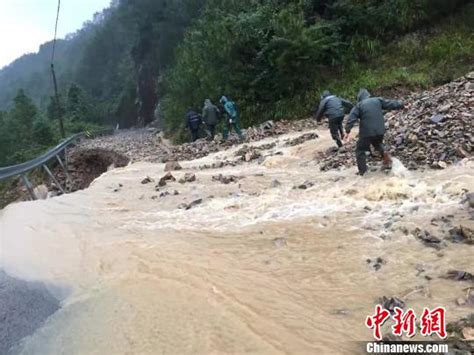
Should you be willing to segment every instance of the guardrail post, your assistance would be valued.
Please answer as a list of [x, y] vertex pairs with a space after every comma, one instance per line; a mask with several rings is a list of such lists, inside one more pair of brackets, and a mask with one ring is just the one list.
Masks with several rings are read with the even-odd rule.
[[21, 177], [24, 184], [27, 189], [28, 190], [32, 200], [37, 200], [37, 198], [32, 185], [26, 175], [22, 174]]
[[65, 173], [66, 178], [70, 183], [72, 188], [73, 182], [73, 181], [65, 165], [59, 155], [59, 153], [56, 157], [60, 165], [64, 171]]
[[50, 170], [45, 163], [43, 166], [44, 169], [51, 178], [53, 181], [63, 194], [65, 194], [65, 192], [61, 185], [59, 183]]

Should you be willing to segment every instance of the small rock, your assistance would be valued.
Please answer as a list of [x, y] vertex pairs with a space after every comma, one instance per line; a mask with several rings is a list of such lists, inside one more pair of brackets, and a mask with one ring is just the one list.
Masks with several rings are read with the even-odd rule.
[[427, 231], [422, 231], [418, 228], [417, 228], [414, 233], [418, 239], [422, 241], [426, 246], [435, 248], [436, 249], [440, 249], [441, 247], [441, 240], [438, 238], [433, 236]]
[[438, 161], [437, 166], [441, 169], [446, 169], [448, 166], [446, 162], [442, 161]]
[[315, 183], [313, 183], [309, 181], [305, 181], [304, 183], [295, 187], [295, 189], [298, 189], [305, 190], [315, 185], [313, 184]]
[[180, 164], [176, 161], [170, 161], [166, 163], [164, 170], [165, 172], [174, 171], [182, 170], [182, 168]]
[[470, 192], [465, 195], [463, 200], [462, 203], [466, 203], [468, 204], [470, 208], [474, 208], [474, 192]]
[[449, 231], [451, 239], [452, 242], [457, 243], [474, 244], [474, 230], [471, 229], [467, 227], [461, 225], [459, 228], [454, 228]]
[[432, 116], [430, 119], [430, 121], [436, 124], [438, 124], [442, 122], [444, 120], [445, 116], [441, 114], [439, 114]]
[[48, 188], [46, 185], [42, 184], [34, 188], [34, 192], [38, 200], [46, 200], [48, 197]]
[[271, 188], [276, 188], [281, 186], [281, 184], [277, 179], [273, 179], [271, 183]]
[[232, 175], [225, 176], [221, 174], [220, 174], [212, 177], [212, 180], [215, 181], [221, 182], [222, 184], [226, 184], [235, 183], [241, 179], [243, 177], [240, 177]]
[[183, 178], [180, 179], [179, 182], [180, 183], [182, 184], [194, 182], [196, 181], [196, 177], [194, 173], [186, 173]]
[[443, 278], [452, 280], [457, 281], [470, 281], [474, 280], [474, 275], [468, 272], [456, 270], [451, 270], [447, 272], [447, 273]]
[[166, 175], [161, 178], [158, 184], [160, 187], [166, 186], [168, 181], [176, 181], [176, 180], [173, 175], [169, 172]]
[[405, 302], [402, 300], [396, 297], [392, 297], [388, 298], [384, 296], [383, 297], [379, 299], [377, 303], [379, 304], [385, 309], [389, 311], [393, 314], [394, 312], [394, 308], [396, 307], [401, 308], [405, 308]]
[[452, 105], [451, 104], [447, 104], [445, 105], [444, 105], [440, 107], [439, 107], [438, 111], [441, 113], [445, 113], [449, 111], [451, 109]]
[[141, 184], [145, 184], [152, 183], [154, 180], [148, 176], [144, 178], [141, 182]]
[[275, 246], [280, 248], [283, 247], [287, 246], [287, 240], [284, 238], [276, 238], [272, 240], [272, 241]]
[[204, 199], [199, 199], [195, 200], [188, 204], [185, 209], [188, 210], [197, 206], [201, 204], [202, 204], [203, 200]]

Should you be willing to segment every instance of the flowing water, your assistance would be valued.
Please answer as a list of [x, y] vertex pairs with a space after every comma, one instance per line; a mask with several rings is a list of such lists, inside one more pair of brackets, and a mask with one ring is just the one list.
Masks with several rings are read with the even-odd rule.
[[[172, 173], [178, 178], [188, 171], [196, 172], [197, 182], [186, 184], [172, 183], [162, 189], [181, 193], [160, 198], [153, 184], [142, 185], [141, 181], [146, 175], [158, 179], [163, 175], [163, 165], [139, 163], [111, 171], [98, 178], [87, 190], [48, 200], [13, 204], [0, 213], [1, 253], [4, 270], [21, 279], [45, 281], [62, 302], [62, 308], [49, 318], [42, 328], [23, 341], [16, 351], [25, 354], [153, 354], [288, 353], [349, 354], [358, 353], [358, 341], [372, 339], [371, 331], [364, 326], [365, 318], [373, 312], [376, 299], [382, 296], [399, 296], [418, 312], [424, 307], [446, 306], [449, 319], [457, 319], [470, 311], [456, 305], [455, 300], [463, 295], [465, 284], [440, 278], [450, 268], [474, 272], [473, 246], [449, 243], [440, 250], [426, 247], [410, 233], [406, 235], [401, 229], [430, 228], [432, 218], [454, 214], [453, 223], [473, 226], [468, 207], [460, 204], [463, 189], [474, 190], [472, 161], [441, 171], [409, 172], [396, 160], [392, 174], [374, 172], [362, 178], [355, 175], [355, 168], [322, 173], [313, 159], [314, 153], [331, 145], [327, 132], [320, 132], [323, 138], [290, 148], [283, 147], [283, 136], [273, 150], [284, 154], [268, 157], [263, 164], [251, 163], [215, 170], [196, 170], [197, 166], [232, 156], [232, 151], [223, 152], [195, 161], [183, 163], [185, 170]], [[238, 183], [226, 185], [211, 180], [218, 173], [243, 176]], [[366, 260], [380, 257], [386, 262], [376, 272]], [[176, 206], [202, 198], [203, 203], [187, 211]], [[315, 183], [308, 190], [292, 189], [307, 180]]]

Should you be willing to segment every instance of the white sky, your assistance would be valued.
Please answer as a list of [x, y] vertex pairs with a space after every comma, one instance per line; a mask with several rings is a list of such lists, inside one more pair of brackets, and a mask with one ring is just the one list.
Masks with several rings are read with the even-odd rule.
[[[0, 0], [0, 68], [10, 63], [17, 58], [26, 53], [37, 52], [41, 44], [53, 39], [54, 35], [54, 28], [57, 6], [57, 0]], [[58, 38], [63, 38], [66, 34], [74, 32], [81, 27], [84, 22], [91, 19], [95, 13], [100, 11], [109, 5], [110, 0], [61, 0], [61, 9], [58, 27]]]

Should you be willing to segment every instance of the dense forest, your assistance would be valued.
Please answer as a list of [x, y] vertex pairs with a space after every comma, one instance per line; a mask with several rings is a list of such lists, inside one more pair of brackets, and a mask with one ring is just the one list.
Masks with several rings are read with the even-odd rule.
[[377, 92], [400, 86], [408, 88], [424, 87], [445, 82], [471, 69], [474, 61], [474, 6], [467, 0], [218, 0], [113, 0], [109, 8], [98, 14], [80, 30], [57, 42], [55, 62], [60, 92], [59, 104], [52, 100], [50, 65], [52, 42], [42, 44], [38, 53], [25, 55], [0, 71], [0, 127], [0, 166], [17, 163], [30, 158], [60, 140], [59, 119], [64, 120], [67, 134], [118, 124], [122, 127], [145, 126], [158, 117], [165, 130], [176, 139], [186, 138], [183, 128], [183, 115], [188, 105], [200, 109], [205, 98], [217, 101], [220, 95], [227, 95], [237, 103], [241, 111], [244, 125], [254, 124], [267, 119], [298, 118], [309, 114], [323, 89], [329, 88], [351, 99], [361, 85]]

